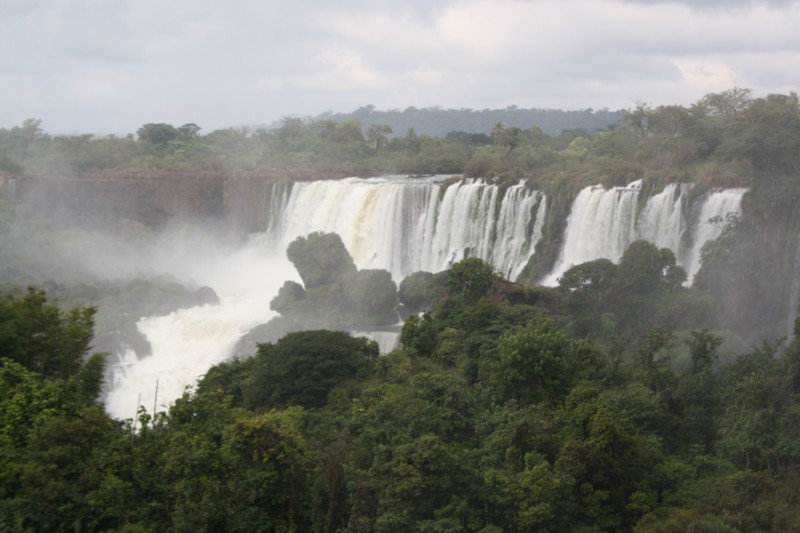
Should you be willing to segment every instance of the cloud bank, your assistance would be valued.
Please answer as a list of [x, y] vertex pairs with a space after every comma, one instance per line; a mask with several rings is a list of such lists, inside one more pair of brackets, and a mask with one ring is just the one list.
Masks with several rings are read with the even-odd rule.
[[800, 3], [795, 1], [529, 0], [448, 0], [440, 2], [296, 1], [290, 4], [252, 0], [121, 0], [6, 0], [0, 8], [0, 127], [10, 127], [27, 118], [41, 118], [47, 131], [62, 133], [130, 133], [146, 122], [197, 123], [206, 131], [235, 125], [266, 123], [288, 114], [313, 115], [326, 111], [350, 111], [367, 103], [386, 110], [428, 106], [489, 108], [509, 106], [573, 109], [596, 108], [629, 108], [637, 101], [656, 104], [690, 104], [706, 94], [740, 86], [752, 88], [757, 95], [797, 91], [800, 75]]

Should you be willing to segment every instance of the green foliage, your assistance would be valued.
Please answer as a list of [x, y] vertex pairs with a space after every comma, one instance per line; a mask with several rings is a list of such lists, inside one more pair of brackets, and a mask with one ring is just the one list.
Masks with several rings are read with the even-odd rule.
[[559, 289], [567, 294], [567, 304], [572, 314], [577, 319], [574, 325], [575, 331], [578, 335], [595, 334], [602, 334], [604, 327], [603, 319], [607, 304], [608, 294], [615, 276], [617, 275], [617, 266], [607, 259], [600, 259], [574, 266], [565, 272], [559, 280]]
[[164, 147], [172, 141], [177, 139], [179, 135], [178, 129], [171, 125], [163, 123], [150, 123], [144, 125], [137, 130], [137, 135], [140, 140], [156, 147]]
[[765, 98], [756, 100], [734, 114], [737, 119], [726, 133], [720, 151], [728, 158], [747, 158], [757, 172], [765, 174], [788, 174], [796, 171], [800, 163], [797, 152], [797, 146], [800, 141], [800, 100], [795, 92], [788, 95], [769, 95]]
[[436, 331], [428, 314], [424, 314], [423, 316], [413, 315], [408, 316], [404, 322], [401, 334], [401, 342], [404, 347], [412, 353], [423, 356], [428, 356], [432, 354], [436, 346]]
[[569, 313], [569, 328], [573, 334], [601, 338], [608, 337], [616, 333], [622, 333], [634, 336], [642, 336], [653, 326], [681, 329], [701, 325], [710, 325], [712, 302], [696, 291], [682, 286], [686, 276], [684, 270], [676, 264], [674, 254], [668, 249], [658, 249], [651, 243], [644, 241], [636, 241], [625, 251], [618, 266], [603, 258], [572, 267], [559, 280], [559, 291], [565, 295], [566, 309]]
[[89, 357], [90, 344], [93, 336], [95, 309], [90, 307], [62, 310], [57, 304], [48, 302], [44, 291], [29, 288], [25, 296], [1, 295], [0, 300], [0, 353], [30, 370], [50, 379], [75, 377], [83, 384], [83, 391], [91, 400], [98, 395], [102, 381], [105, 356], [98, 354]]
[[499, 339], [497, 359], [489, 362], [487, 372], [498, 401], [514, 400], [522, 405], [544, 401], [556, 401], [563, 397], [568, 390], [570, 377], [569, 370], [572, 347], [570, 341], [556, 329], [552, 320], [542, 317], [527, 326], [507, 332]]
[[492, 266], [478, 258], [467, 258], [451, 266], [448, 276], [448, 286], [452, 294], [462, 297], [468, 302], [473, 303], [485, 295], [494, 282], [499, 279]]
[[308, 408], [325, 406], [330, 390], [348, 380], [364, 376], [369, 370], [372, 362], [378, 355], [377, 344], [364, 338], [353, 338], [348, 333], [322, 330], [314, 330], [288, 334], [275, 344], [260, 345], [252, 370], [252, 379], [245, 391], [245, 405], [250, 408], [264, 409], [297, 405]]
[[[664, 327], [650, 328], [637, 340], [574, 340], [558, 324], [575, 324], [576, 316], [555, 317], [520, 301], [555, 304], [544, 296], [525, 297], [515, 304], [482, 298], [472, 303], [459, 294], [441, 298], [425, 316], [409, 315], [403, 333], [404, 348], [378, 359], [375, 344], [340, 332], [314, 331], [290, 334], [274, 344], [263, 344], [254, 358], [233, 360], [210, 369], [193, 394], [187, 393], [155, 418], [142, 409], [136, 430], [109, 419], [86, 391], [82, 374], [98, 372], [99, 361], [84, 362], [70, 375], [43, 375], [46, 364], [28, 368], [7, 358], [0, 367], [0, 522], [5, 529], [59, 530], [407, 531], [426, 530], [507, 531], [670, 531], [688, 527], [716, 531], [739, 530], [787, 531], [797, 523], [800, 409], [797, 404], [797, 346], [782, 354], [778, 343], [768, 343], [722, 370], [716, 369], [714, 353], [724, 347], [715, 335], [698, 329], [687, 336], [691, 365], [684, 374], [674, 373], [672, 359], [680, 338]], [[578, 292], [605, 289], [599, 300], [601, 308], [612, 297], [619, 269], [601, 263], [571, 272], [553, 293], [576, 299], [559, 310], [566, 315], [581, 313]], [[649, 270], [646, 265], [664, 265], [661, 255], [644, 248], [633, 255], [626, 294], [644, 293], [667, 299], [676, 289], [663, 269]], [[37, 292], [4, 301], [5, 317], [27, 298], [46, 309]], [[651, 294], [635, 281], [642, 275], [663, 284]], [[44, 330], [68, 313], [54, 309], [41, 322]], [[13, 344], [17, 326], [4, 328], [4, 342]], [[80, 327], [70, 334], [80, 346]], [[602, 360], [608, 352], [619, 361]]]
[[[771, 341], [737, 358], [711, 329], [710, 310], [716, 304], [726, 325], [740, 333], [753, 326], [785, 335], [786, 324], [765, 312], [765, 301], [777, 301], [786, 291], [785, 272], [793, 267], [773, 251], [796, 241], [797, 97], [753, 98], [749, 91], [737, 89], [706, 97], [693, 107], [636, 105], [623, 125], [597, 134], [574, 129], [552, 137], [535, 128], [501, 120], [493, 135], [461, 133], [438, 139], [414, 131], [392, 136], [366, 107], [354, 121], [284, 119], [276, 131], [222, 130], [201, 136], [199, 126], [144, 125], [139, 140], [47, 135], [35, 119], [0, 133], [0, 158], [30, 172], [52, 172], [64, 160], [70, 172], [146, 167], [237, 171], [348, 172], [469, 170], [474, 176], [499, 176], [502, 184], [527, 175], [549, 191], [551, 218], [526, 280], [552, 260], [572, 196], [586, 182], [614, 184], [645, 175], [655, 183], [687, 175], [704, 187], [751, 184], [743, 218], [706, 249], [695, 289], [683, 288], [684, 275], [670, 252], [641, 241], [628, 248], [618, 266], [600, 259], [565, 272], [557, 289], [502, 284], [489, 265], [469, 258], [444, 274], [410, 276], [400, 286], [400, 300], [412, 311], [402, 330], [403, 349], [379, 358], [374, 344], [339, 332], [314, 330], [262, 345], [253, 358], [233, 360], [211, 368], [195, 390], [155, 417], [142, 410], [136, 426], [111, 420], [95, 401], [102, 376], [103, 356], [89, 356], [94, 312], [91, 308], [61, 309], [35, 290], [0, 300], [0, 529], [12, 531], [88, 530], [155, 531], [797, 531], [800, 505], [800, 347]], [[324, 318], [340, 326], [377, 319], [396, 304], [394, 285], [385, 271], [357, 271], [337, 237], [314, 235], [294, 247], [304, 286], [287, 282], [272, 305], [285, 319], [274, 329], [316, 326]], [[152, 309], [154, 295], [167, 291], [175, 301], [213, 301], [213, 297], [155, 282], [53, 290], [70, 301], [95, 300], [116, 289], [141, 309]], [[781, 231], [767, 232], [767, 214], [781, 220]], [[736, 296], [728, 288], [748, 286]]]

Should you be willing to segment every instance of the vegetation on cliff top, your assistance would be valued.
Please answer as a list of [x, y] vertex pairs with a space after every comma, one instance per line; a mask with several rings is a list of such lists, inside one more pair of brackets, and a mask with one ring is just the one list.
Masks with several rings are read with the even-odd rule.
[[797, 94], [754, 97], [749, 90], [737, 88], [707, 96], [689, 107], [673, 105], [651, 107], [641, 102], [622, 115], [622, 120], [599, 129], [573, 128], [547, 134], [539, 126], [524, 128], [499, 122], [485, 132], [453, 131], [439, 137], [416, 133], [412, 126], [405, 131], [393, 131], [391, 127], [352, 119], [339, 121], [323, 117], [309, 122], [289, 116], [275, 129], [230, 128], [203, 134], [199, 125], [144, 124], [133, 137], [52, 136], [44, 132], [40, 121], [31, 119], [18, 126], [0, 130], [0, 170], [8, 175], [25, 175], [81, 177], [170, 172], [223, 175], [249, 174], [274, 176], [330, 177], [352, 175], [454, 173], [486, 178], [531, 179], [541, 186], [559, 182], [621, 184], [647, 176], [660, 181], [695, 181], [711, 186], [748, 184], [754, 176], [786, 172], [798, 165], [797, 144], [800, 139], [800, 109]]

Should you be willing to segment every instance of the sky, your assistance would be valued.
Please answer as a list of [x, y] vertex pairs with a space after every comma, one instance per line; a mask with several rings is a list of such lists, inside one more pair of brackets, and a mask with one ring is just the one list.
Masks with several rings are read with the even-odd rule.
[[205, 133], [221, 128], [271, 123], [285, 116], [314, 116], [325, 111], [349, 112], [367, 104], [385, 110], [410, 107], [485, 108], [629, 109], [640, 103], [651, 105], [690, 105], [707, 94], [737, 87], [751, 88], [756, 96], [799, 91], [800, 81], [800, 0], [291, 0], [0, 0], [0, 127], [10, 128], [29, 118], [40, 119], [46, 132], [62, 134], [128, 134], [147, 123], [198, 124]]

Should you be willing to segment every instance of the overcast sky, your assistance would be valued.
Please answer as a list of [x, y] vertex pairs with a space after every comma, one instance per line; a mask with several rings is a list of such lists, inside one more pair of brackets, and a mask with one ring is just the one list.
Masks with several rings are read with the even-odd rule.
[[27, 118], [39, 118], [50, 133], [131, 133], [147, 122], [197, 123], [205, 133], [223, 127], [269, 123], [285, 115], [311, 116], [325, 111], [348, 112], [368, 103], [385, 110], [432, 106], [483, 109], [509, 106], [570, 109], [629, 108], [637, 103], [690, 105], [706, 94], [738, 86], [750, 88], [759, 96], [800, 90], [800, 1], [695, 0], [387, 0], [0, 0], [0, 128], [17, 125]]

